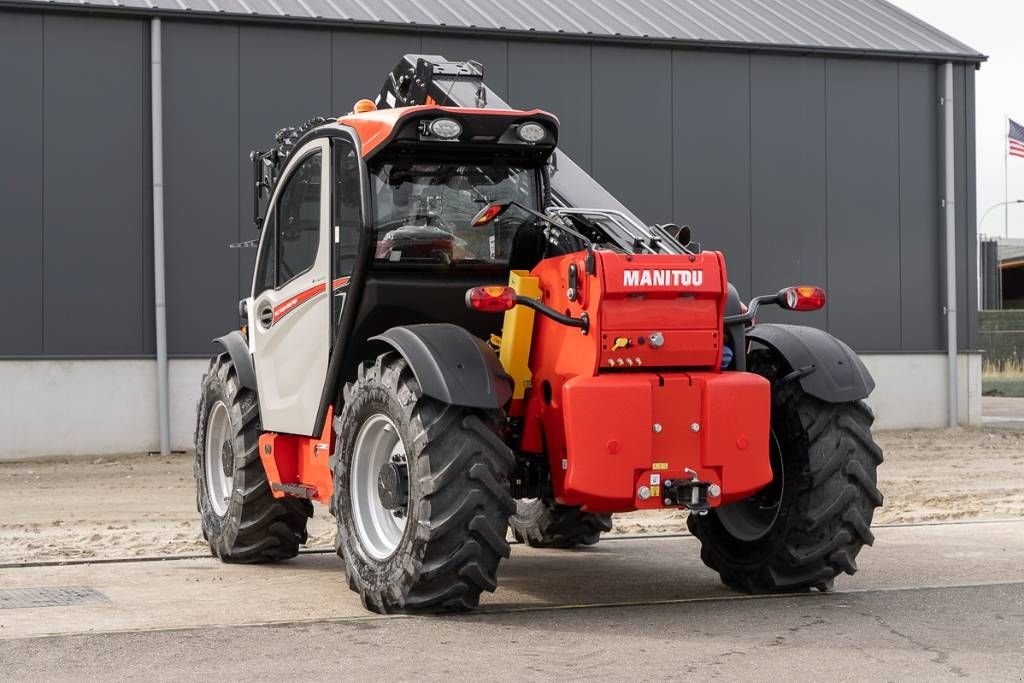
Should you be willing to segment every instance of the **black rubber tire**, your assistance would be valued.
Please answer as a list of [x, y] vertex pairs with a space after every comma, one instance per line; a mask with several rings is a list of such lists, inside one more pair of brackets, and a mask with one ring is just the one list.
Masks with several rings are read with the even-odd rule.
[[726, 585], [752, 593], [807, 590], [831, 590], [836, 575], [857, 572], [856, 557], [864, 545], [872, 545], [874, 537], [870, 529], [874, 509], [882, 505], [883, 497], [877, 487], [876, 471], [884, 456], [869, 432], [874, 416], [862, 401], [838, 404], [826, 403], [803, 392], [799, 382], [786, 376], [791, 372], [785, 361], [769, 350], [756, 350], [750, 355], [748, 368], [772, 381], [772, 432], [778, 442], [783, 468], [781, 498], [777, 514], [760, 539], [744, 541], [729, 532], [715, 509], [704, 516], [689, 514], [687, 527], [701, 541], [701, 557], [705, 564], [718, 572]]
[[612, 518], [610, 514], [601, 514], [584, 512], [577, 507], [562, 505], [542, 499], [516, 500], [517, 510], [509, 521], [516, 539], [536, 548], [558, 548], [565, 549], [596, 544], [600, 539], [601, 534], [612, 529]]
[[[345, 406], [335, 425], [337, 436], [334, 467], [335, 490], [331, 507], [337, 521], [337, 551], [345, 561], [348, 585], [359, 594], [366, 609], [381, 613], [467, 611], [477, 607], [481, 591], [495, 591], [499, 561], [510, 554], [507, 538], [508, 518], [516, 508], [509, 491], [509, 475], [515, 463], [512, 452], [497, 434], [498, 414], [450, 405], [423, 395], [407, 362], [394, 351], [380, 355], [373, 365], [360, 365], [357, 381], [345, 386]], [[395, 552], [384, 560], [373, 559], [364, 551], [352, 518], [350, 469], [356, 438], [363, 423], [374, 414], [385, 414], [399, 430], [409, 465], [408, 490], [409, 501], [405, 532]]]
[[[307, 541], [306, 525], [313, 512], [310, 501], [293, 498], [274, 499], [258, 451], [258, 442], [261, 431], [256, 393], [241, 386], [234, 365], [226, 352], [211, 359], [209, 370], [203, 378], [197, 413], [194, 472], [197, 488], [197, 508], [201, 517], [203, 534], [209, 543], [213, 555], [228, 563], [256, 563], [283, 560], [296, 556], [300, 546]], [[205, 478], [204, 459], [206, 429], [210, 411], [219, 400], [227, 407], [233, 439], [224, 446], [231, 449], [230, 460], [233, 465], [233, 483], [230, 501], [224, 516], [218, 515], [211, 504]]]

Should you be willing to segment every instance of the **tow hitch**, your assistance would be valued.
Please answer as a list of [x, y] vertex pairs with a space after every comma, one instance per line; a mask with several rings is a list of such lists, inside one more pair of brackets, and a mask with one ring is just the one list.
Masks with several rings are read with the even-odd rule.
[[694, 470], [686, 468], [685, 473], [690, 475], [691, 479], [668, 479], [663, 482], [663, 503], [667, 506], [682, 506], [700, 515], [705, 515], [710, 508], [709, 499], [718, 497], [721, 493], [720, 486], [711, 482], [701, 481]]

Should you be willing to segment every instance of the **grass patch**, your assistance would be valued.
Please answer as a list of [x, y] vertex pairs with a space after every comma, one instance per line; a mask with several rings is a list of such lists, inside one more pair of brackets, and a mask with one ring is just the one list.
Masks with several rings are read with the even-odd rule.
[[1001, 362], [990, 362], [986, 360], [983, 364], [982, 375], [982, 395], [991, 396], [1024, 397], [1024, 361], [1018, 358], [1012, 358]]

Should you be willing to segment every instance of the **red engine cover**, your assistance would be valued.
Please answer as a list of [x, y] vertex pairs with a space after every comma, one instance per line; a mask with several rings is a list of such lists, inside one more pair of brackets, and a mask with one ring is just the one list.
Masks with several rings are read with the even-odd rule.
[[[599, 361], [603, 367], [643, 366], [671, 368], [694, 367], [718, 367], [721, 359], [721, 325], [726, 287], [724, 263], [716, 251], [688, 256], [659, 255], [619, 256], [602, 259], [603, 290], [600, 311], [602, 351]], [[651, 345], [652, 334], [659, 334], [660, 346]]]

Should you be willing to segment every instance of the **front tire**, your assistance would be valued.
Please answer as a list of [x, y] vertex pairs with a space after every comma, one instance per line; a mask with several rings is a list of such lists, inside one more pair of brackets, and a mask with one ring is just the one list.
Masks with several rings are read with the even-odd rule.
[[203, 533], [214, 556], [231, 563], [259, 563], [293, 558], [307, 538], [306, 525], [313, 511], [310, 501], [292, 498], [274, 499], [258, 451], [260, 428], [258, 403], [256, 393], [240, 385], [236, 368], [227, 354], [221, 354], [211, 360], [210, 368], [203, 379], [197, 414], [194, 473], [197, 486], [197, 508], [200, 513]]
[[838, 574], [857, 572], [856, 557], [864, 545], [872, 545], [874, 538], [870, 528], [874, 510], [884, 501], [877, 487], [877, 468], [883, 460], [882, 452], [871, 436], [872, 413], [862, 401], [837, 404], [826, 403], [804, 392], [798, 380], [786, 377], [791, 371], [786, 363], [771, 351], [757, 350], [750, 355], [749, 369], [772, 381], [772, 467], [776, 479], [751, 498], [712, 510], [706, 516], [688, 515], [688, 529], [701, 541], [701, 560], [719, 573], [724, 584], [752, 593], [809, 589], [829, 590]]
[[517, 506], [516, 514], [509, 520], [516, 539], [536, 548], [556, 548], [565, 549], [596, 544], [600, 539], [601, 533], [612, 530], [612, 515], [583, 512], [579, 507], [567, 506], [542, 499], [516, 500]]
[[345, 387], [345, 408], [336, 422], [335, 490], [331, 506], [337, 520], [337, 551], [345, 562], [349, 587], [359, 594], [365, 607], [378, 613], [448, 611], [466, 611], [477, 607], [481, 591], [495, 591], [498, 562], [510, 554], [506, 537], [509, 515], [516, 509], [507, 485], [515, 458], [496, 433], [498, 414], [450, 405], [423, 395], [408, 363], [399, 355], [391, 351], [378, 357], [375, 364], [360, 366], [358, 379]]

